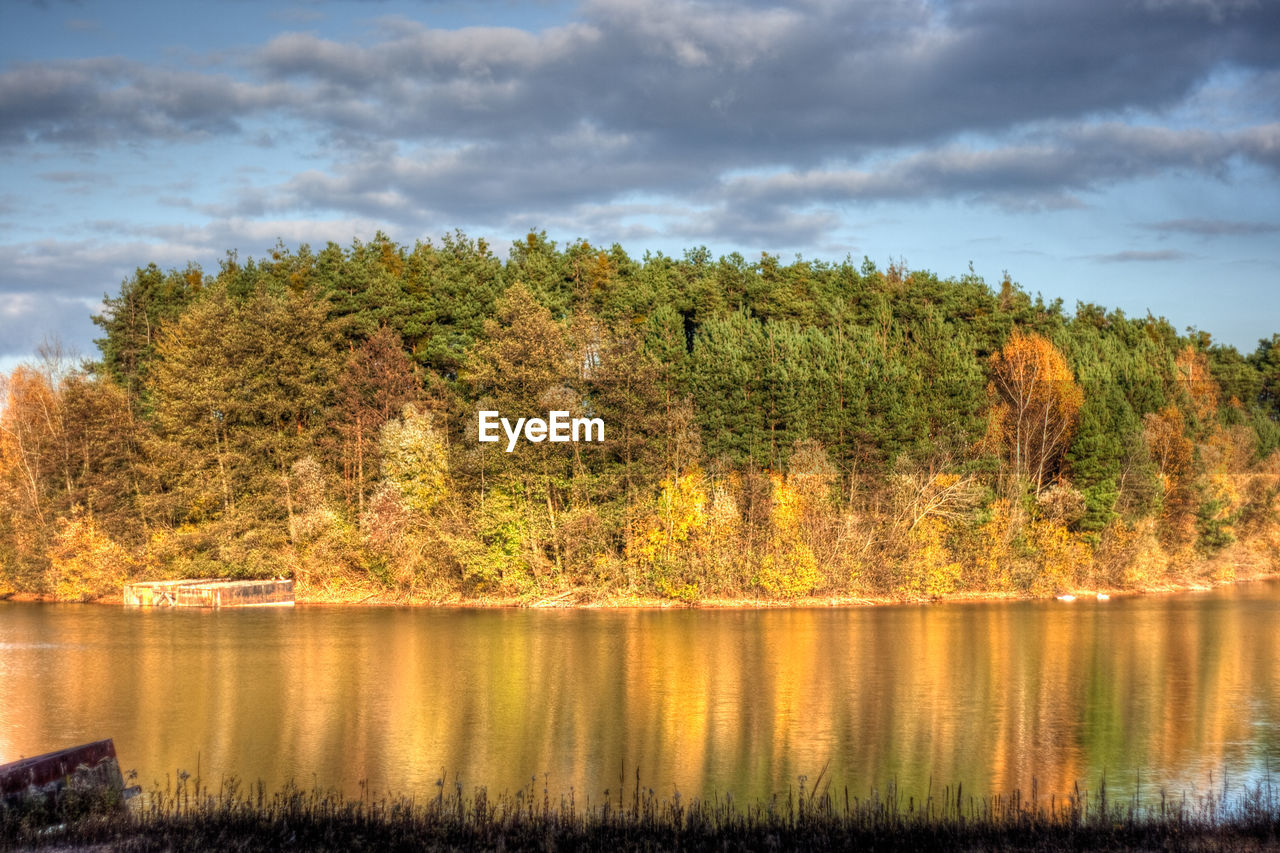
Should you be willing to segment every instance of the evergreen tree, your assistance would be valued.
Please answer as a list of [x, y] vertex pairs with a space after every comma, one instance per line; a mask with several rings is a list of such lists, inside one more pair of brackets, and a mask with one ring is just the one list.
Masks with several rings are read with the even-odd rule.
[[92, 317], [93, 322], [104, 330], [104, 337], [96, 341], [102, 354], [99, 369], [122, 386], [131, 397], [136, 399], [146, 383], [150, 366], [163, 323], [176, 317], [205, 287], [205, 277], [198, 266], [192, 264], [180, 271], [163, 272], [153, 263], [146, 267], [136, 269], [134, 275], [122, 282], [118, 295], [104, 297], [104, 311]]

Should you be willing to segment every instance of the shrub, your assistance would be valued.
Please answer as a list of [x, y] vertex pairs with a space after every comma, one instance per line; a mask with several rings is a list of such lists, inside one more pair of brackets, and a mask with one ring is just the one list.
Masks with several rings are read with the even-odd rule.
[[70, 518], [60, 518], [51, 549], [47, 585], [58, 600], [83, 601], [120, 592], [123, 585], [136, 569], [137, 564], [130, 552], [114, 541], [96, 525], [92, 517], [77, 510]]

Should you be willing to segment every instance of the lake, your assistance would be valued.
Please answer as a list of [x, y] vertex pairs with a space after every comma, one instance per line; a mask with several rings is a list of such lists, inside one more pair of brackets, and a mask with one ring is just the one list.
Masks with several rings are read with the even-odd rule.
[[1198, 793], [1257, 780], [1280, 767], [1280, 582], [1266, 581], [1196, 593], [1068, 602], [1037, 601], [836, 609], [728, 610], [491, 610], [304, 606], [231, 610], [135, 610], [112, 606], [0, 603], [0, 763], [106, 736], [114, 738], [122, 764], [145, 789], [182, 769], [215, 785], [224, 774], [276, 786], [287, 780], [357, 794], [363, 781], [374, 791], [434, 796], [438, 779], [496, 793], [530, 788], [597, 801], [625, 775], [629, 791], [638, 767], [645, 786], [689, 796], [731, 792], [739, 801], [786, 792], [821, 773], [854, 796], [893, 783], [910, 795], [957, 782], [976, 792], [1030, 791], [1034, 779], [1041, 795], [1096, 788], [1104, 773], [1109, 790], [1145, 792]]

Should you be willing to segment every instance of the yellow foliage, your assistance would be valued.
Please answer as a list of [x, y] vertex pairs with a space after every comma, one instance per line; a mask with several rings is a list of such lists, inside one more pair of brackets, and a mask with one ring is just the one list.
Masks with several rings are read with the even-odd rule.
[[1233, 515], [1242, 507], [1244, 500], [1237, 486], [1236, 477], [1222, 472], [1214, 472], [1208, 478], [1204, 493], [1206, 499], [1217, 502], [1222, 506], [1218, 514], [1224, 519]]
[[[690, 575], [696, 571], [698, 560], [706, 551], [709, 525], [708, 499], [702, 471], [695, 468], [681, 475], [663, 480], [657, 504], [644, 533], [633, 542], [630, 556], [649, 569], [649, 576], [654, 589], [662, 596], [692, 602], [700, 596], [698, 580]], [[712, 516], [723, 514], [713, 511]]]
[[1157, 479], [1160, 485], [1161, 507], [1161, 519], [1165, 541], [1175, 546], [1189, 542], [1194, 534], [1194, 496], [1191, 488], [1194, 471], [1193, 445], [1185, 434], [1185, 424], [1182, 412], [1170, 404], [1159, 412], [1145, 414], [1143, 436], [1149, 455], [1157, 467]]
[[736, 535], [740, 526], [740, 516], [738, 504], [731, 493], [722, 486], [718, 485], [712, 490], [710, 507], [706, 513], [705, 518], [708, 530], [717, 540], [731, 537]]
[[1051, 521], [1036, 521], [1029, 526], [1029, 540], [1036, 552], [1039, 569], [1030, 591], [1036, 595], [1048, 595], [1067, 591], [1077, 586], [1081, 575], [1091, 565], [1091, 552], [1088, 545], [1075, 537], [1061, 524]]
[[772, 532], [754, 581], [772, 598], [794, 598], [813, 593], [824, 581], [815, 554], [803, 538], [806, 496], [801, 490], [777, 473], [770, 475], [773, 489], [771, 511]]
[[821, 585], [823, 578], [818, 568], [815, 556], [807, 546], [800, 544], [784, 554], [769, 553], [764, 556], [757, 577], [757, 583], [771, 597], [789, 599], [811, 594]]
[[1000, 499], [992, 502], [990, 518], [980, 527], [976, 564], [976, 581], [981, 588], [993, 591], [1008, 591], [1014, 588], [1012, 568], [1013, 557], [1011, 544], [1014, 532], [1011, 502], [1007, 499]]
[[357, 573], [359, 561], [360, 532], [356, 526], [328, 507], [320, 507], [295, 517], [295, 535], [291, 560], [295, 577], [300, 583], [323, 584], [340, 575]]
[[35, 369], [20, 364], [9, 376], [0, 375], [0, 494], [5, 501], [0, 507], [19, 531], [29, 534], [46, 521], [46, 482], [49, 477], [50, 450], [61, 433], [58, 394], [45, 376]]
[[912, 598], [926, 597], [931, 598], [944, 596], [955, 591], [962, 579], [962, 565], [953, 558], [945, 542], [947, 526], [940, 518], [924, 518], [912, 529], [909, 539], [908, 557], [903, 569], [903, 580], [897, 590], [899, 595]]
[[773, 489], [772, 521], [776, 529], [784, 535], [792, 535], [799, 532], [803, 512], [802, 498], [798, 490], [791, 485], [779, 474], [771, 474]]
[[1218, 405], [1218, 387], [1210, 372], [1206, 354], [1188, 345], [1178, 352], [1176, 360], [1179, 381], [1191, 399], [1196, 416], [1200, 421], [1208, 421], [1215, 415]]
[[691, 603], [697, 601], [700, 596], [698, 584], [690, 582], [682, 583], [674, 582], [664, 575], [660, 574], [655, 577], [654, 584], [657, 591], [662, 597]]
[[673, 479], [669, 477], [663, 481], [658, 507], [659, 511], [655, 527], [650, 530], [647, 538], [655, 550], [674, 543], [687, 543], [692, 535], [706, 529], [706, 506], [707, 500], [701, 470], [694, 469]]
[[720, 585], [731, 588], [741, 587], [748, 573], [747, 562], [742, 554], [741, 539], [741, 518], [738, 504], [731, 491], [722, 484], [717, 484], [711, 491], [709, 505], [706, 510], [705, 519], [706, 560], [709, 570]]
[[1125, 538], [1130, 546], [1122, 565], [1121, 580], [1123, 587], [1140, 589], [1149, 586], [1165, 576], [1169, 568], [1169, 560], [1156, 536], [1155, 520], [1147, 518], [1137, 522], [1131, 529], [1131, 534]]
[[48, 585], [59, 600], [81, 601], [119, 592], [135, 567], [134, 560], [127, 550], [99, 529], [90, 516], [77, 514], [69, 519], [59, 519], [57, 533], [49, 556]]
[[440, 432], [434, 425], [432, 412], [421, 410], [413, 404], [406, 404], [403, 408], [401, 418], [388, 421], [381, 429], [382, 472], [386, 480], [394, 484], [400, 491], [408, 508], [422, 514], [430, 512], [447, 494], [448, 462], [447, 449]]

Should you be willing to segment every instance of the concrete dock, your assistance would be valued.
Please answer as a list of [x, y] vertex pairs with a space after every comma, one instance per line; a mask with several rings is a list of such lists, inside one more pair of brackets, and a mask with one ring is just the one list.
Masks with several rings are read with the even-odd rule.
[[123, 592], [123, 603], [128, 606], [159, 606], [212, 608], [262, 606], [292, 606], [295, 602], [293, 580], [271, 580], [189, 579], [139, 582], [126, 585]]

